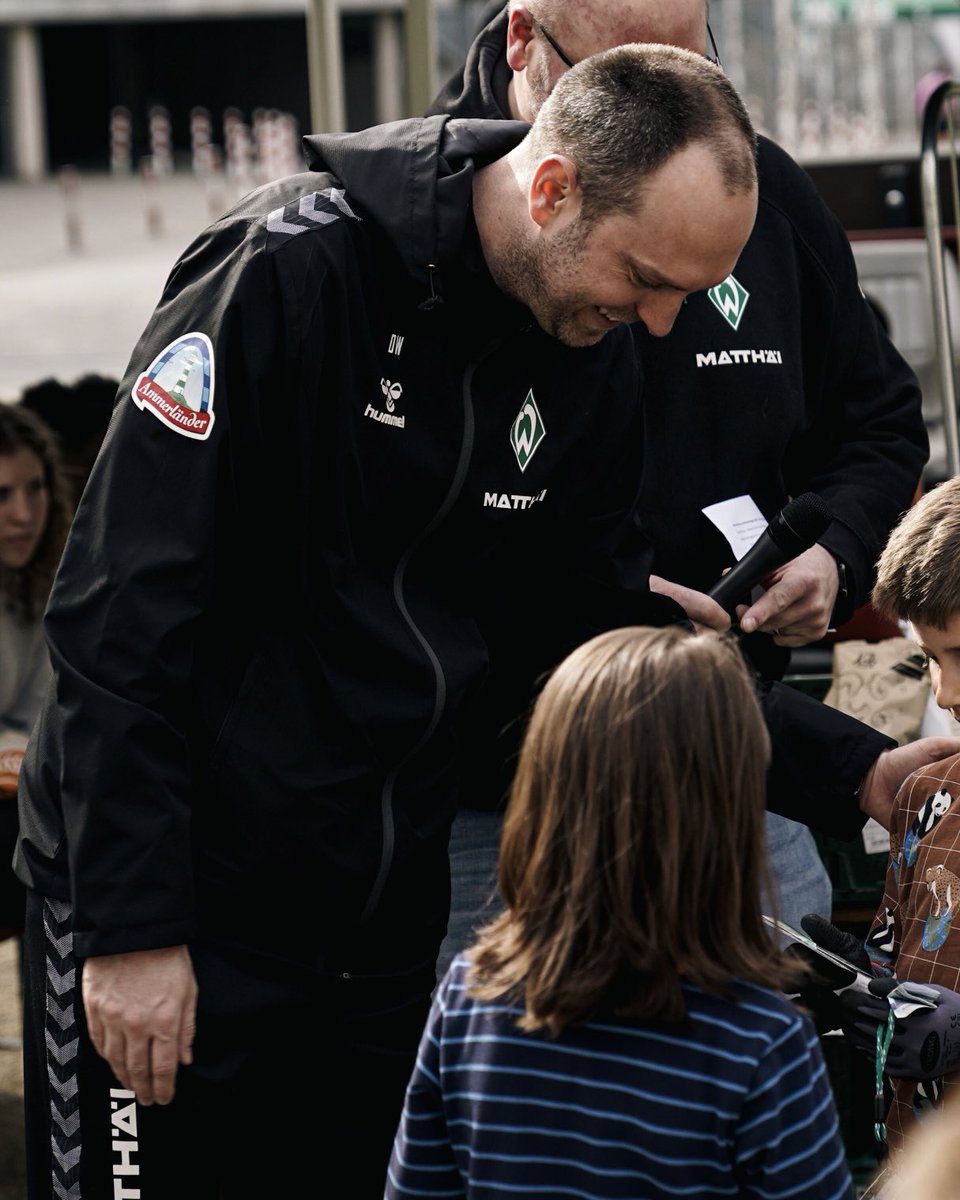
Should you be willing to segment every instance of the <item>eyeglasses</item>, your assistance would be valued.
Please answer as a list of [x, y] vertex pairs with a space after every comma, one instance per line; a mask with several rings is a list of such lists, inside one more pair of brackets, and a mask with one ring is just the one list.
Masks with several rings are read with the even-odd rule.
[[722, 70], [722, 65], [715, 39], [708, 22], [706, 28], [710, 46], [712, 53], [706, 55], [707, 59]]
[[567, 56], [543, 25], [537, 18], [533, 18], [533, 23], [566, 67], [571, 68], [576, 64]]
[[[554, 38], [537, 18], [533, 18], [533, 23], [554, 51], [563, 64], [571, 69], [575, 64], [563, 50]], [[715, 39], [708, 22], [706, 28], [711, 52], [704, 56], [717, 67], [723, 69]]]

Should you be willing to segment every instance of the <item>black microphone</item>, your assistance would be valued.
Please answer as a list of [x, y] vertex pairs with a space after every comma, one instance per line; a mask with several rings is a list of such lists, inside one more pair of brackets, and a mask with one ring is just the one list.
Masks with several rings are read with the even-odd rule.
[[708, 594], [733, 617], [738, 603], [745, 601], [754, 587], [772, 572], [814, 545], [832, 521], [832, 513], [820, 496], [808, 491], [791, 500], [771, 522], [740, 561], [714, 585]]

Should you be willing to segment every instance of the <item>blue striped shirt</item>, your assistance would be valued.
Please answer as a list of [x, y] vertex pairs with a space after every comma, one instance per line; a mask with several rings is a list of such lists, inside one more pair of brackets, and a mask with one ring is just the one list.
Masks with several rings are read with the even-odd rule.
[[596, 1021], [568, 1030], [559, 1038], [521, 1032], [515, 1025], [521, 1009], [501, 1002], [478, 1002], [465, 990], [465, 959], [456, 959], [435, 996], [408, 1091], [388, 1174], [386, 1200], [420, 1197], [539, 1197], [599, 1200], [686, 1197], [763, 1197], [772, 1200], [852, 1200], [853, 1194], [828, 1078], [814, 1029], [781, 995], [758, 985], [738, 981], [726, 999], [683, 985], [693, 1026], [674, 1028], [625, 1020]]

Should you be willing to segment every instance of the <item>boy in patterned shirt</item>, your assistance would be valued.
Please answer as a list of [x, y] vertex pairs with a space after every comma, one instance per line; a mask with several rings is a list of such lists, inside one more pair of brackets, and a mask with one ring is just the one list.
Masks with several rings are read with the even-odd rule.
[[[894, 805], [890, 827], [891, 851], [884, 896], [865, 945], [875, 973], [894, 974], [898, 979], [960, 991], [960, 754], [916, 771], [903, 782]], [[960, 720], [960, 476], [935, 487], [904, 515], [880, 557], [872, 605], [887, 618], [910, 621], [914, 636], [928, 660], [932, 687], [937, 704]], [[955, 1092], [960, 1084], [960, 1071], [930, 1080], [892, 1079], [893, 1098], [885, 1120], [890, 1150], [898, 1149], [907, 1130], [923, 1112], [942, 1103], [945, 1092]]]

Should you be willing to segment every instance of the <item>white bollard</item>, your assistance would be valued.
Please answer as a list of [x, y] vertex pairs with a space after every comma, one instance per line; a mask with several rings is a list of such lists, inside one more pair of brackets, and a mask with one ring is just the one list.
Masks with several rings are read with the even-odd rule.
[[83, 248], [83, 232], [79, 206], [79, 193], [80, 177], [78, 171], [73, 166], [64, 166], [58, 172], [57, 178], [64, 204], [65, 238], [68, 250], [75, 253], [81, 252]]
[[268, 137], [267, 130], [270, 116], [265, 108], [255, 108], [251, 115], [251, 122], [256, 180], [261, 183], [267, 181], [272, 177], [267, 174], [266, 160], [268, 153], [267, 143]]
[[109, 126], [110, 138], [110, 170], [113, 175], [128, 175], [132, 172], [131, 113], [125, 106], [116, 106], [111, 109]]
[[265, 128], [266, 149], [264, 166], [267, 179], [272, 181], [280, 177], [283, 173], [281, 162], [281, 142], [280, 113], [274, 109], [270, 109], [267, 114]]
[[224, 153], [218, 145], [212, 144], [209, 147], [209, 169], [204, 178], [208, 216], [211, 221], [216, 220], [223, 215], [227, 207], [224, 167]]
[[152, 237], [162, 237], [164, 230], [163, 212], [157, 192], [157, 186], [158, 180], [156, 166], [152, 156], [143, 156], [139, 162], [139, 173], [142, 184], [145, 226], [147, 234]]
[[192, 172], [199, 178], [203, 178], [210, 170], [211, 123], [209, 111], [201, 106], [196, 106], [191, 109], [190, 116], [191, 157]]
[[255, 187], [255, 168], [253, 144], [250, 127], [241, 121], [234, 126], [232, 138], [233, 170], [237, 197], [244, 195]]
[[281, 113], [279, 119], [281, 156], [281, 175], [290, 175], [298, 173], [305, 169], [305, 163], [300, 144], [299, 125], [295, 117], [289, 113]]
[[173, 168], [173, 160], [170, 117], [167, 108], [156, 104], [149, 109], [149, 138], [153, 173], [158, 176], [170, 174]]

